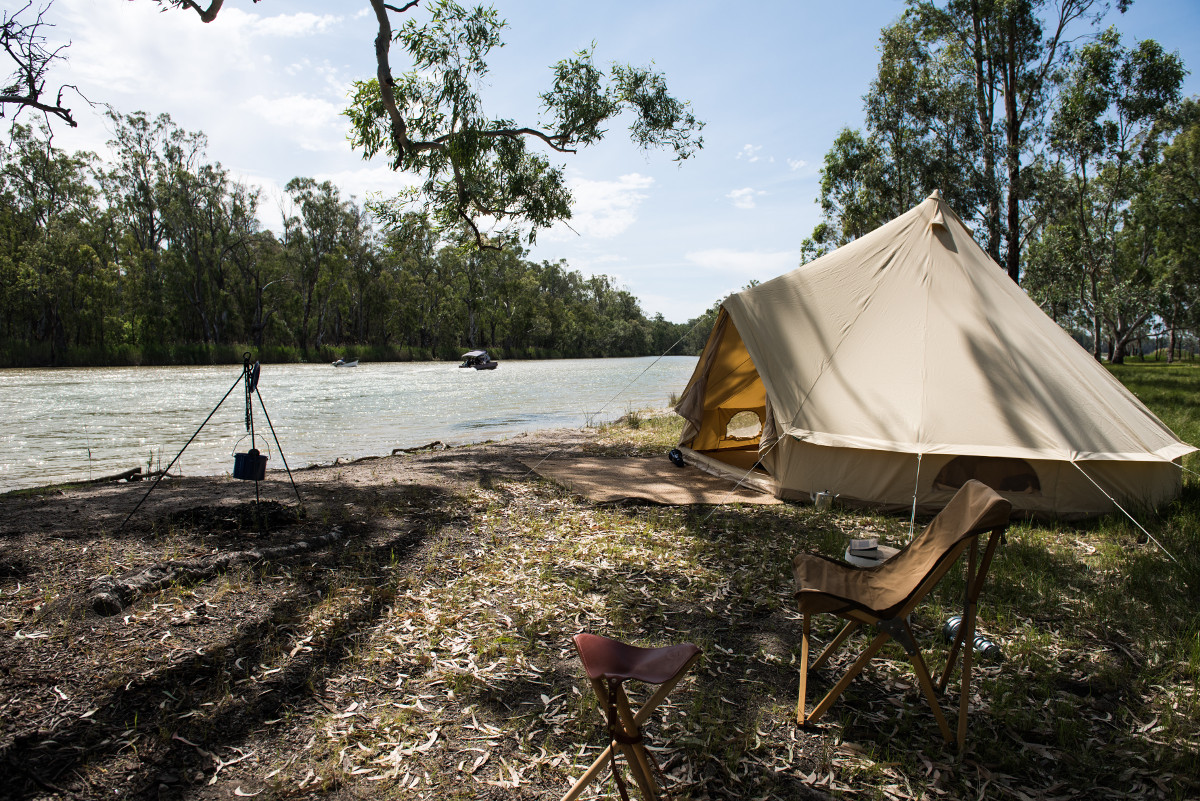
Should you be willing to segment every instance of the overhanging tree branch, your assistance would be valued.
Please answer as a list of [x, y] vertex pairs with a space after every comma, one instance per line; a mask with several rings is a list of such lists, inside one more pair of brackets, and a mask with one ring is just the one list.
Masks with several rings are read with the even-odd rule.
[[[570, 218], [570, 197], [562, 170], [526, 148], [524, 141], [540, 142], [554, 152], [568, 154], [604, 138], [603, 124], [625, 111], [632, 112], [631, 138], [643, 148], [670, 146], [677, 161], [688, 158], [704, 144], [698, 133], [704, 125], [689, 112], [687, 105], [668, 94], [663, 76], [648, 69], [615, 64], [608, 76], [594, 66], [590, 49], [554, 64], [555, 86], [540, 97], [549, 120], [543, 125], [519, 125], [510, 120], [483, 118], [476, 88], [487, 71], [486, 55], [502, 43], [498, 34], [505, 25], [494, 10], [480, 6], [468, 10], [449, 0], [433, 0], [430, 20], [420, 25], [410, 18], [398, 31], [393, 29], [390, 14], [410, 11], [420, 0], [395, 5], [384, 0], [369, 0], [377, 21], [375, 79], [356, 82], [350, 108], [345, 113], [352, 125], [351, 142], [367, 158], [387, 154], [392, 169], [421, 177], [421, 188], [409, 194], [420, 197], [425, 211], [442, 230], [464, 227], [474, 233], [477, 246], [488, 249], [520, 227], [532, 243], [538, 230]], [[162, 5], [196, 12], [205, 23], [214, 20], [224, 0], [211, 0], [206, 8], [196, 0], [155, 0]], [[392, 41], [401, 42], [411, 58], [413, 67], [397, 79], [390, 63]], [[403, 217], [396, 200], [375, 204], [374, 210], [385, 224]]]
[[72, 127], [77, 126], [71, 110], [64, 105], [64, 93], [69, 89], [79, 94], [77, 86], [65, 84], [59, 87], [52, 102], [45, 99], [47, 75], [56, 62], [65, 60], [63, 53], [69, 45], [63, 45], [52, 50], [47, 48], [47, 40], [41, 29], [48, 26], [43, 18], [50, 5], [39, 8], [32, 22], [26, 22], [23, 18], [34, 7], [32, 2], [28, 2], [12, 14], [6, 11], [0, 17], [0, 47], [8, 57], [12, 71], [0, 91], [0, 118], [4, 118], [7, 108], [14, 107], [13, 118], [26, 109], [40, 111], [47, 117], [57, 117]]

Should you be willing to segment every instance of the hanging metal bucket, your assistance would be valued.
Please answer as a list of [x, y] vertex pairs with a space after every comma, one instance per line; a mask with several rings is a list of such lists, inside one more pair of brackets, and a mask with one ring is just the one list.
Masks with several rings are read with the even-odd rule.
[[234, 453], [235, 461], [232, 476], [237, 479], [259, 481], [264, 479], [267, 456], [252, 448], [247, 453]]

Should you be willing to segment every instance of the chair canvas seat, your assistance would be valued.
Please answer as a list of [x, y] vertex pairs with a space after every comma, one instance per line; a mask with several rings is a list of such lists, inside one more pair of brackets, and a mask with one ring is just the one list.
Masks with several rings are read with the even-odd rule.
[[[909, 545], [882, 564], [865, 569], [815, 554], [796, 555], [793, 565], [798, 609], [803, 615], [800, 694], [797, 715], [801, 724], [817, 720], [887, 641], [894, 638], [904, 646], [944, 736], [949, 741], [950, 733], [933, 692], [932, 684], [906, 618], [947, 573], [965, 551], [969, 551], [964, 623], [952, 648], [940, 683], [943, 690], [962, 642], [973, 639], [977, 600], [994, 551], [1011, 515], [1011, 503], [978, 481], [968, 481], [933, 521]], [[811, 668], [819, 668], [862, 624], [875, 625], [880, 630], [873, 641], [811, 714], [806, 714], [805, 703], [811, 615], [821, 613], [835, 614], [849, 621]], [[965, 717], [971, 665], [971, 647], [963, 648], [963, 679], [959, 717], [959, 748], [965, 737]], [[977, 565], [977, 549], [980, 535], [991, 532], [982, 562]]]

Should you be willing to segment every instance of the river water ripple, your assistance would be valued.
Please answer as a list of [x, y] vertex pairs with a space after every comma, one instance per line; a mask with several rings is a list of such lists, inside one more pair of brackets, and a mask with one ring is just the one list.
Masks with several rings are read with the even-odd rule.
[[[681, 393], [696, 365], [696, 357], [507, 361], [491, 372], [462, 369], [451, 363], [363, 363], [355, 368], [334, 368], [328, 365], [263, 365], [258, 389], [290, 467], [390, 453], [395, 448], [415, 447], [439, 440], [451, 446], [502, 438], [539, 429], [571, 427], [615, 419], [630, 409], [664, 408], [671, 393]], [[231, 472], [234, 452], [245, 452], [251, 445], [245, 429], [245, 395], [238, 366], [2, 370], [0, 380], [0, 491], [103, 476], [140, 466], [166, 467], [231, 387], [233, 391], [181, 457], [173, 471], [189, 475], [211, 475]], [[283, 467], [258, 400], [254, 401], [256, 447], [269, 455], [268, 469]]]

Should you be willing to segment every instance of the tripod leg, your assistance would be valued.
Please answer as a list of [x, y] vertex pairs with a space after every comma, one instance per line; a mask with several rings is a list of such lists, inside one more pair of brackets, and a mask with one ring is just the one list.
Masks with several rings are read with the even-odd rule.
[[178, 460], [186, 449], [196, 437], [237, 386], [243, 381], [243, 375], [238, 378], [204, 421], [184, 445], [168, 466], [156, 479], [150, 488], [117, 529], [120, 532], [156, 487], [161, 479], [165, 476]]
[[274, 428], [260, 394], [256, 388], [255, 393], [258, 397], [260, 406], [267, 421], [277, 448], [283, 462], [289, 478], [289, 480], [297, 498], [298, 503], [302, 507], [303, 503], [299, 492], [286, 460], [286, 457], [279, 442]]

